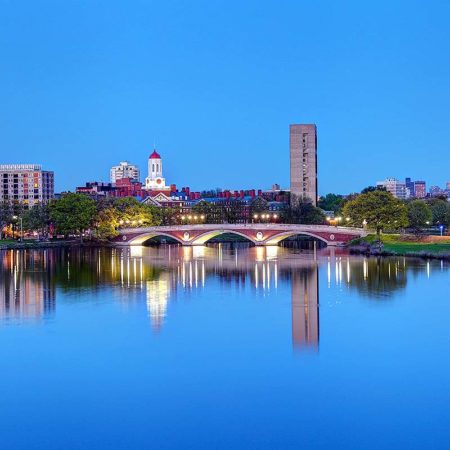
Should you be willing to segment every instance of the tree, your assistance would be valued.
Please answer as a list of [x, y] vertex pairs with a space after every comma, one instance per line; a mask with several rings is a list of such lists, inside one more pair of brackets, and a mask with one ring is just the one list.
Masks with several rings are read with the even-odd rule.
[[83, 194], [73, 193], [68, 193], [61, 197], [61, 199], [52, 201], [49, 206], [50, 218], [53, 221], [57, 231], [66, 236], [79, 233], [81, 242], [82, 240], [82, 233], [92, 225], [96, 212], [96, 206], [95, 201]]
[[244, 214], [245, 204], [244, 202], [238, 199], [231, 199], [226, 206], [225, 213], [225, 217], [226, 223], [232, 224], [238, 222], [239, 220], [244, 218]]
[[161, 218], [157, 208], [154, 206], [145, 204], [132, 197], [125, 197], [121, 198], [113, 198], [110, 205], [117, 211], [119, 222], [123, 222], [129, 226], [148, 226], [159, 225], [161, 221]]
[[201, 199], [197, 204], [193, 206], [191, 210], [194, 214], [202, 215], [206, 218], [204, 219], [205, 223], [222, 223], [224, 218], [224, 212], [223, 208], [219, 206]]
[[407, 208], [401, 201], [393, 197], [391, 193], [381, 190], [373, 190], [358, 196], [353, 200], [346, 203], [342, 212], [343, 216], [349, 219], [347, 223], [354, 226], [360, 227], [367, 223], [368, 228], [373, 229], [379, 236], [383, 229], [394, 230], [408, 226]]
[[450, 226], [450, 204], [448, 201], [440, 199], [432, 199], [435, 201], [430, 202], [430, 204], [432, 215], [432, 220], [433, 224], [442, 225], [446, 227]]
[[49, 221], [50, 221], [49, 210], [48, 206], [43, 204], [37, 204], [28, 210], [24, 212], [22, 216], [23, 220], [23, 226], [25, 230], [30, 231], [36, 231], [42, 235], [46, 235], [48, 231]]
[[256, 197], [250, 201], [250, 217], [252, 218], [255, 214], [259, 214], [266, 213], [269, 209], [269, 205], [268, 201], [261, 197]]
[[158, 210], [160, 223], [162, 225], [173, 225], [177, 223], [178, 221], [178, 217], [179, 211], [175, 208], [161, 208]]
[[11, 205], [7, 202], [3, 202], [1, 203], [0, 204], [0, 240], [2, 237], [2, 235], [4, 227], [10, 223], [11, 223], [13, 212]]
[[408, 217], [409, 223], [411, 227], [418, 231], [422, 228], [431, 223], [432, 219], [432, 212], [430, 207], [422, 200], [414, 200], [408, 204]]
[[330, 193], [325, 196], [320, 198], [318, 205], [322, 210], [329, 211], [333, 211], [334, 213], [338, 213], [341, 209], [345, 201], [343, 196], [336, 194]]
[[385, 186], [381, 186], [381, 185], [379, 186], [368, 186], [361, 191], [361, 194], [363, 194], [371, 192], [380, 191], [386, 191], [386, 190]]
[[151, 205], [146, 205], [131, 197], [117, 198], [111, 197], [100, 200], [96, 206], [96, 212], [94, 220], [96, 237], [100, 240], [110, 239], [118, 235], [118, 229], [120, 225], [128, 227], [135, 227], [159, 225], [164, 220], [166, 211], [161, 210]]
[[323, 224], [325, 221], [325, 216], [321, 209], [313, 206], [311, 201], [305, 200], [301, 198], [296, 198], [291, 200], [291, 203], [285, 206], [281, 213], [281, 218], [284, 223], [318, 224]]

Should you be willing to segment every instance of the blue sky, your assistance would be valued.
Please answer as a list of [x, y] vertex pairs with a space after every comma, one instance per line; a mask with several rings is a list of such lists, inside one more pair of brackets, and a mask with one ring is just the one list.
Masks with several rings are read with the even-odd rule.
[[219, 187], [240, 188], [268, 188], [275, 182], [289, 186], [288, 124], [292, 123], [317, 123], [319, 139], [319, 193], [356, 191], [387, 176], [410, 177], [441, 185], [450, 179], [450, 26], [450, 3], [443, 1], [390, 1], [372, 2], [350, 1], [131, 1], [0, 1], [0, 163], [40, 163], [56, 173], [56, 190], [72, 189], [88, 180], [108, 180], [110, 166], [126, 159], [139, 165], [145, 177], [147, 158], [155, 141], [164, 161], [166, 181], [198, 189]]

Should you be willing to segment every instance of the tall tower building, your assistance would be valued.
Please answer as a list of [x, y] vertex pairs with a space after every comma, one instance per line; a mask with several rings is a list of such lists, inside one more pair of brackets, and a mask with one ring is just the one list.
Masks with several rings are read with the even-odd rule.
[[290, 185], [291, 199], [297, 198], [305, 200], [310, 200], [315, 207], [317, 204], [318, 193], [317, 178], [317, 128], [315, 124], [290, 124]]
[[146, 189], [161, 190], [167, 189], [163, 175], [162, 166], [162, 159], [155, 149], [149, 157], [148, 162], [148, 177], [146, 178], [145, 185]]
[[110, 181], [115, 184], [117, 180], [122, 179], [128, 178], [134, 181], [140, 181], [140, 172], [138, 166], [134, 165], [127, 161], [121, 161], [118, 166], [113, 166], [110, 171]]

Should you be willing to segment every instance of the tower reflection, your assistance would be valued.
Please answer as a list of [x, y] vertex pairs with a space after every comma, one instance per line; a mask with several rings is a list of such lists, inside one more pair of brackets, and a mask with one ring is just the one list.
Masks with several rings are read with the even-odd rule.
[[318, 266], [312, 266], [309, 268], [301, 269], [292, 273], [291, 286], [291, 301], [292, 323], [292, 339], [294, 347], [305, 347], [318, 348], [319, 340], [319, 291]]

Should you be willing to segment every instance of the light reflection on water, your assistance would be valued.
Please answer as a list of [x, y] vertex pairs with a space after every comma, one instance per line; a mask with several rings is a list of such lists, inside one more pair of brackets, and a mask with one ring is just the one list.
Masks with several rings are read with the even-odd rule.
[[[0, 379], [0, 430], [4, 448], [268, 448], [447, 448], [450, 396], [450, 336], [448, 325], [448, 262], [402, 258], [369, 258], [349, 255], [342, 249], [324, 249], [314, 252], [275, 247], [231, 248], [221, 245], [210, 247], [180, 247], [176, 246], [13, 251], [0, 252], [0, 332], [3, 337], [0, 358], [3, 363]], [[20, 422], [30, 432], [23, 434], [15, 432], [15, 424]], [[420, 412], [425, 404], [428, 420], [423, 424]], [[67, 442], [67, 428], [77, 440]]]
[[319, 267], [326, 266], [327, 285], [329, 289], [341, 286], [356, 290], [363, 295], [376, 298], [390, 297], [396, 290], [406, 287], [408, 267], [413, 274], [424, 271], [429, 279], [433, 270], [445, 270], [448, 264], [443, 261], [423, 261], [403, 258], [373, 258], [352, 256], [339, 249], [324, 249], [318, 252], [301, 252], [275, 246], [229, 249], [220, 244], [214, 247], [199, 246], [193, 247], [165, 246], [149, 248], [144, 247], [55, 250], [6, 251], [1, 254], [0, 315], [3, 321], [11, 320], [16, 321], [51, 317], [56, 307], [56, 290], [58, 286], [66, 290], [97, 289], [104, 285], [113, 285], [115, 290], [137, 289], [145, 292], [148, 314], [153, 327], [157, 330], [163, 326], [171, 296], [179, 289], [187, 290], [204, 289], [210, 278], [217, 278], [226, 283], [247, 284], [259, 292], [277, 290], [280, 279], [289, 281], [291, 289], [292, 327], [292, 338], [295, 345], [309, 345], [317, 347], [319, 340], [319, 284], [318, 275]]

